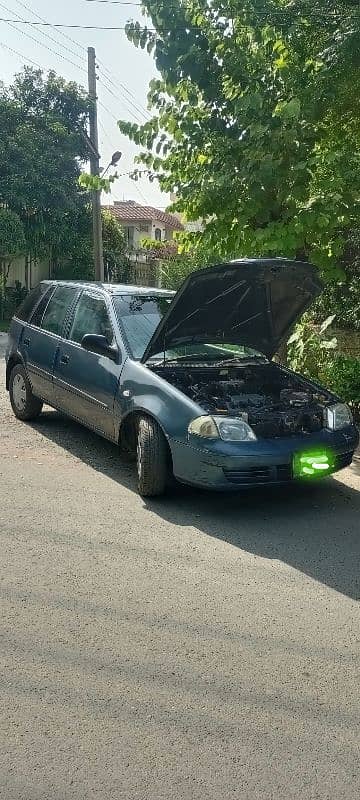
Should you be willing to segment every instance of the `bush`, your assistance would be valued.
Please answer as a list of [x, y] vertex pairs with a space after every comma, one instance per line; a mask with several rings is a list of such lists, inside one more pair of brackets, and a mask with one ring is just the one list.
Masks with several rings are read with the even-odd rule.
[[14, 287], [6, 287], [5, 291], [5, 295], [3, 305], [3, 319], [9, 322], [23, 301], [27, 294], [27, 289], [17, 280]]
[[294, 332], [288, 341], [287, 362], [289, 367], [293, 370], [313, 379], [323, 382], [329, 360], [337, 345], [336, 337], [329, 339], [325, 336], [326, 332], [334, 320], [333, 316], [327, 318], [322, 324], [319, 329], [314, 326], [308, 315], [304, 315]]
[[327, 339], [324, 334], [333, 321], [333, 317], [328, 318], [319, 329], [315, 329], [308, 316], [305, 315], [290, 338], [288, 344], [288, 365], [291, 369], [319, 382], [350, 405], [357, 420], [360, 420], [360, 358], [341, 354], [335, 352], [337, 343], [335, 338]]
[[360, 418], [360, 359], [355, 357], [338, 354], [329, 362], [326, 368], [325, 375], [326, 384], [333, 392], [350, 405], [358, 419]]

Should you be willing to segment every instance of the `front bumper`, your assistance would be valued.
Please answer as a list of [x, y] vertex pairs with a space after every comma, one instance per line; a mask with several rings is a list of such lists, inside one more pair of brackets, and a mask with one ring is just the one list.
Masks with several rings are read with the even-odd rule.
[[295, 480], [293, 473], [293, 463], [295, 454], [321, 449], [333, 454], [333, 466], [326, 476], [350, 465], [355, 450], [359, 442], [359, 434], [354, 425], [340, 431], [333, 432], [325, 430], [315, 434], [269, 440], [259, 440], [255, 442], [227, 443], [219, 440], [211, 442], [193, 436], [190, 440], [170, 440], [174, 475], [180, 482], [206, 488], [225, 490], [235, 490], [242, 487], [272, 485], [287, 483]]

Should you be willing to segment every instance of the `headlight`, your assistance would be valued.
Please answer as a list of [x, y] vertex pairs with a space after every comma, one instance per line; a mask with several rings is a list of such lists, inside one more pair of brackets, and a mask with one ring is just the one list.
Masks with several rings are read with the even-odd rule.
[[215, 439], [219, 438], [219, 433], [216, 425], [214, 419], [210, 416], [203, 416], [197, 418], [191, 422], [188, 428], [188, 432], [195, 435], [205, 438], [210, 438]]
[[196, 419], [191, 422], [188, 428], [188, 433], [205, 438], [209, 438], [216, 439], [220, 438], [224, 441], [255, 441], [256, 437], [253, 431], [246, 421], [239, 418], [202, 416]]
[[325, 414], [326, 426], [331, 430], [338, 430], [348, 426], [348, 425], [352, 424], [353, 420], [351, 412], [349, 408], [346, 404], [339, 404], [334, 405], [327, 408]]

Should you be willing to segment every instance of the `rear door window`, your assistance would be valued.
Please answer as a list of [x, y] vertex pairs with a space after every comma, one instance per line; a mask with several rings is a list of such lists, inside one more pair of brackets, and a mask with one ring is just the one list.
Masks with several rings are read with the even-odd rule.
[[29, 321], [31, 315], [38, 303], [44, 295], [48, 292], [50, 288], [49, 284], [42, 283], [32, 289], [23, 302], [17, 310], [15, 316], [19, 319], [25, 322]]
[[46, 308], [41, 324], [42, 329], [60, 336], [62, 335], [63, 328], [65, 319], [78, 293], [78, 289], [73, 287], [65, 286], [57, 286], [57, 287]]
[[111, 345], [114, 335], [106, 303], [103, 297], [85, 291], [80, 298], [75, 310], [74, 318], [69, 335], [69, 339], [80, 344], [85, 335], [90, 334], [104, 335]]
[[40, 327], [44, 312], [51, 296], [54, 291], [55, 287], [50, 285], [47, 292], [43, 295], [35, 309], [35, 310], [29, 320], [31, 324], [36, 327]]

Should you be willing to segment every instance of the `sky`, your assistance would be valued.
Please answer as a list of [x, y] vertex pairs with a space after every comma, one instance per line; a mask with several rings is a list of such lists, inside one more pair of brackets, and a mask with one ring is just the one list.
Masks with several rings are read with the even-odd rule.
[[131, 19], [145, 23], [137, 4], [140, 0], [128, 0], [124, 5], [82, 0], [0, 0], [0, 18], [19, 20], [12, 26], [0, 20], [0, 80], [7, 84], [11, 83], [15, 74], [32, 60], [46, 72], [51, 68], [68, 80], [73, 80], [87, 88], [87, 46], [95, 47], [98, 64], [98, 93], [99, 145], [102, 166], [107, 166], [114, 151], [119, 150], [124, 154], [117, 168], [120, 177], [112, 187], [111, 195], [107, 195], [102, 199], [108, 203], [118, 200], [130, 200], [163, 208], [169, 204], [169, 197], [161, 192], [157, 183], [150, 183], [145, 177], [136, 183], [123, 174], [132, 170], [137, 149], [128, 139], [120, 134], [116, 121], [121, 118], [134, 122], [144, 122], [148, 116], [146, 99], [148, 83], [156, 74], [153, 58], [127, 41], [125, 31], [109, 31], [43, 27], [21, 24], [19, 19], [40, 22], [39, 17], [52, 24], [61, 23], [70, 25], [123, 26]]

